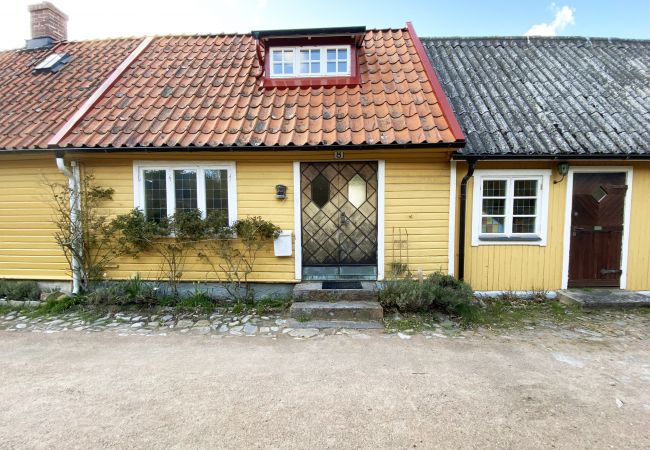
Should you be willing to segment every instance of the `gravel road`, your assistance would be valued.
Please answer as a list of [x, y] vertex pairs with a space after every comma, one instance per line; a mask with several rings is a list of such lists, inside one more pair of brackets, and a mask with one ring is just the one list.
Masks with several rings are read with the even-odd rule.
[[650, 346], [648, 340], [636, 338], [598, 341], [569, 340], [522, 330], [506, 336], [425, 339], [422, 335], [405, 340], [383, 334], [335, 335], [306, 340], [203, 336], [191, 335], [155, 336], [126, 336], [72, 333], [49, 334], [0, 331], [0, 448], [475, 448], [650, 448]]

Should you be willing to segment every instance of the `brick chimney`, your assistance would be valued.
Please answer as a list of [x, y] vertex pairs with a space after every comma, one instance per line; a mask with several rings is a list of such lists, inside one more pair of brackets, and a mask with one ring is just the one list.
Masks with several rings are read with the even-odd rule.
[[31, 39], [27, 41], [27, 48], [37, 48], [50, 46], [55, 42], [67, 39], [67, 26], [68, 16], [58, 9], [50, 2], [45, 1], [28, 7], [31, 17]]

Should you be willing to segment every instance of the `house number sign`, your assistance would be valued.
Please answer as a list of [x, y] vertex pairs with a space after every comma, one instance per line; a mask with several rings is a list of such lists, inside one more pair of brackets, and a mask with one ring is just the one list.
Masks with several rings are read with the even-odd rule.
[[344, 159], [344, 152], [342, 151], [335, 151], [333, 156], [335, 160], [339, 160]]

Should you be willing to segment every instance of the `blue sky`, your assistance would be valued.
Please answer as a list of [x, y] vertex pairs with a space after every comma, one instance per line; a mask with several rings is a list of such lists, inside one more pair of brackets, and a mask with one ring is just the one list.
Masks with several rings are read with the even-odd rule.
[[[470, 36], [523, 35], [536, 25], [535, 33], [566, 35], [635, 38], [650, 39], [650, 0], [605, 1], [570, 0], [553, 3], [548, 1], [514, 0], [473, 1], [467, 0], [419, 0], [415, 1], [375, 0], [330, 0], [324, 1], [268, 0], [49, 0], [69, 15], [69, 37], [73, 40], [126, 36], [139, 36], [151, 34], [183, 34], [233, 32], [246, 32], [257, 29], [320, 27], [354, 25], [365, 25], [370, 28], [381, 27], [401, 27], [408, 19], [413, 22], [420, 36]], [[0, 3], [0, 49], [21, 47], [29, 36], [29, 17], [26, 6], [39, 0], [13, 0]]]

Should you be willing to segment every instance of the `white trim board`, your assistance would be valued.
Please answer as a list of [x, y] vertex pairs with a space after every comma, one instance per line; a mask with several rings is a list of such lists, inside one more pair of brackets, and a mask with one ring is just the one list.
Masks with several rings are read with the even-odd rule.
[[[378, 200], [377, 209], [377, 277], [378, 281], [383, 280], [385, 275], [385, 171], [385, 160], [376, 160], [378, 164], [377, 171], [377, 180], [378, 184], [377, 191]], [[302, 161], [293, 161], [293, 170], [294, 190], [293, 188], [294, 202], [295, 251], [294, 272], [295, 280], [302, 281], [302, 239], [301, 206], [300, 165]], [[352, 160], [347, 161], [318, 161], [331, 163], [338, 162], [352, 162]]]
[[621, 266], [620, 289], [626, 289], [627, 282], [629, 243], [629, 236], [631, 212], [632, 187], [633, 177], [633, 167], [629, 166], [573, 166], [569, 168], [566, 180], [567, 184], [566, 191], [563, 246], [562, 271], [562, 279], [561, 286], [563, 290], [568, 288], [571, 227], [571, 219], [574, 173], [625, 173], [627, 189], [624, 204], [624, 218], [621, 257]]
[[295, 266], [294, 278], [300, 282], [302, 279], [302, 245], [301, 210], [300, 164], [300, 161], [293, 161], [293, 181], [294, 185], [293, 189], [294, 205], [294, 216], [295, 238], [294, 242], [295, 250], [294, 252], [295, 256], [294, 260]]
[[448, 243], [448, 274], [453, 276], [455, 272], [455, 256], [456, 212], [456, 194], [457, 172], [457, 162], [454, 160], [450, 160], [450, 195], [449, 204]]
[[378, 160], [378, 170], [377, 174], [378, 180], [378, 189], [377, 193], [378, 197], [377, 216], [377, 279], [380, 281], [384, 279], [385, 263], [385, 211], [385, 160]]
[[[476, 169], [473, 176], [474, 180], [472, 195], [471, 240], [471, 246], [495, 245], [542, 246], [547, 246], [549, 204], [552, 169]], [[520, 239], [506, 240], [491, 240], [479, 238], [482, 207], [481, 199], [482, 179], [487, 178], [499, 178], [506, 177], [514, 179], [521, 178], [525, 179], [535, 178], [540, 181], [539, 191], [540, 190], [538, 210], [538, 223], [536, 232], [518, 236]], [[508, 226], [506, 223], [506, 232]]]

